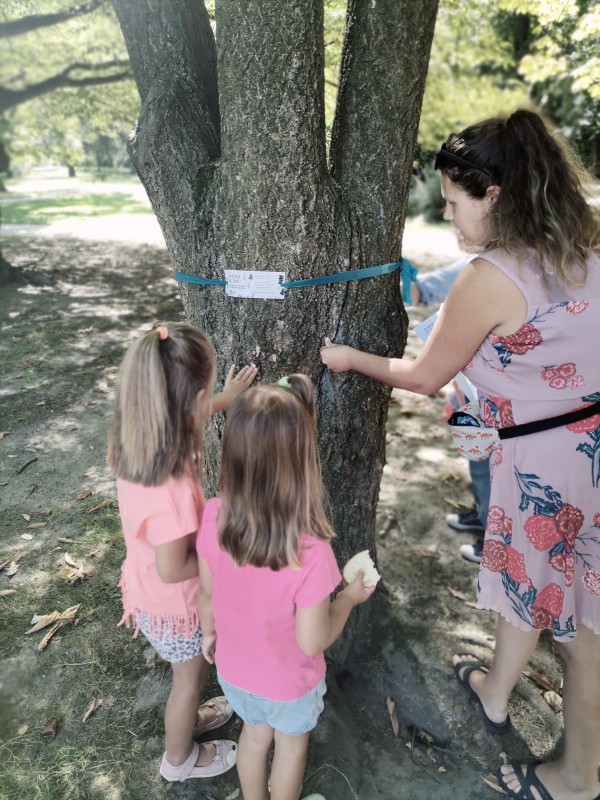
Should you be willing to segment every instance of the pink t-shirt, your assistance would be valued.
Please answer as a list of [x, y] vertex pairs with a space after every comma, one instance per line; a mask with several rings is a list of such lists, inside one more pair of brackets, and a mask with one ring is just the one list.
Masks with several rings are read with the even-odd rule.
[[178, 479], [169, 478], [162, 486], [147, 487], [120, 479], [117, 480], [118, 503], [127, 552], [119, 585], [122, 589], [124, 613], [120, 623], [129, 626], [138, 614], [148, 613], [153, 631], [159, 637], [165, 629], [173, 635], [184, 635], [189, 637], [198, 630], [199, 624], [197, 605], [198, 577], [176, 583], [164, 583], [157, 573], [155, 554], [156, 547], [198, 531], [201, 521], [204, 498], [201, 486], [192, 476], [185, 474]]
[[218, 671], [224, 680], [237, 687], [269, 699], [283, 701], [298, 699], [316, 687], [325, 673], [324, 655], [306, 656], [297, 644], [295, 629], [295, 608], [309, 608], [318, 604], [332, 592], [342, 579], [330, 543], [306, 534], [301, 535], [300, 569], [286, 567], [276, 572], [267, 567], [237, 566], [229, 554], [219, 547], [217, 517], [221, 500], [215, 497], [206, 504], [197, 544], [198, 551], [210, 570], [213, 581], [213, 606], [217, 636], [215, 659]]

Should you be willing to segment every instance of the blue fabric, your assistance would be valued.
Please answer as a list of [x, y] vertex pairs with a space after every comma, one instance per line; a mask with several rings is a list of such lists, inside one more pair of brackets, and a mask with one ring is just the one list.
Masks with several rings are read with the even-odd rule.
[[489, 509], [491, 483], [489, 458], [482, 461], [475, 461], [469, 460], [469, 468], [474, 498], [478, 516], [484, 527], [486, 526]]
[[276, 701], [265, 698], [229, 684], [217, 673], [218, 681], [228, 702], [240, 718], [249, 725], [260, 725], [266, 723], [276, 730], [286, 735], [301, 735], [310, 731], [316, 726], [318, 719], [324, 708], [323, 696], [326, 692], [326, 681], [323, 677], [316, 687], [302, 697], [295, 700], [285, 701]]
[[[281, 284], [284, 288], [297, 288], [357, 280], [385, 275], [400, 269], [402, 270], [403, 288], [403, 298], [404, 302], [410, 302], [410, 283], [418, 271], [408, 260], [404, 259], [400, 262], [395, 262], [358, 269], [330, 274], [301, 280], [285, 282]], [[174, 271], [175, 279], [182, 282], [200, 285], [226, 285], [227, 281], [223, 279], [214, 279], [204, 278], [179, 271]], [[408, 287], [408, 301], [405, 296], [405, 274]]]
[[428, 305], [435, 303], [442, 303], [445, 299], [449, 290], [464, 266], [471, 260], [472, 256], [466, 256], [461, 259], [443, 268], [427, 273], [421, 273], [415, 278], [414, 282], [419, 290], [420, 294], [419, 304]]

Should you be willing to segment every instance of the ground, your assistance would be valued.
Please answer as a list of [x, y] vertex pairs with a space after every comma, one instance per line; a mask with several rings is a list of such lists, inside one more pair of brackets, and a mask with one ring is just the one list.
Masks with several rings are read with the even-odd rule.
[[[103, 462], [115, 371], [128, 341], [157, 321], [180, 319], [182, 309], [161, 234], [151, 215], [136, 214], [50, 225], [4, 226], [3, 255], [14, 265], [28, 269], [36, 284], [3, 288], [0, 297], [2, 387], [0, 395], [0, 486], [2, 490], [0, 557], [0, 658], [2, 662], [0, 689], [0, 797], [12, 800], [187, 798], [235, 799], [238, 786], [235, 771], [211, 781], [166, 786], [156, 770], [162, 750], [162, 710], [169, 686], [169, 671], [148, 646], [117, 625], [119, 617], [118, 569], [123, 557], [113, 481]], [[304, 791], [321, 791], [328, 800], [486, 799], [498, 793], [488, 784], [503, 758], [547, 758], [559, 741], [563, 715], [551, 709], [537, 683], [523, 676], [510, 703], [515, 732], [497, 740], [486, 733], [450, 667], [453, 652], [469, 650], [489, 661], [493, 647], [493, 615], [473, 609], [478, 568], [458, 557], [458, 546], [472, 538], [446, 527], [445, 514], [470, 504], [467, 463], [456, 454], [442, 416], [443, 398], [394, 393], [388, 420], [388, 448], [378, 510], [378, 561], [383, 580], [373, 600], [373, 624], [356, 657], [341, 673], [330, 670], [326, 709], [312, 739]], [[402, 253], [426, 270], [445, 264], [459, 255], [451, 232], [409, 223]], [[74, 618], [59, 628], [44, 649], [38, 649], [49, 628], [26, 635], [33, 617], [75, 607]], [[561, 667], [547, 638], [540, 643], [529, 669], [560, 685]], [[409, 309], [414, 322], [425, 318], [433, 309]], [[399, 734], [394, 736], [388, 706], [394, 702]], [[236, 738], [240, 723], [233, 721], [222, 734]], [[411, 333], [408, 354], [416, 352], [419, 340]], [[218, 691], [213, 679], [206, 693]]]

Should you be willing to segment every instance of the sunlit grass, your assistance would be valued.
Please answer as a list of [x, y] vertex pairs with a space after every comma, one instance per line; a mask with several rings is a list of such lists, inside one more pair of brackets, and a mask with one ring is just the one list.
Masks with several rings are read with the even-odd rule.
[[129, 193], [121, 192], [101, 194], [90, 194], [77, 197], [49, 198], [41, 198], [35, 199], [22, 196], [12, 196], [3, 200], [2, 205], [2, 223], [7, 224], [30, 224], [45, 225], [55, 221], [76, 217], [83, 218], [124, 213], [131, 214], [143, 214], [152, 213], [148, 203], [131, 197]]

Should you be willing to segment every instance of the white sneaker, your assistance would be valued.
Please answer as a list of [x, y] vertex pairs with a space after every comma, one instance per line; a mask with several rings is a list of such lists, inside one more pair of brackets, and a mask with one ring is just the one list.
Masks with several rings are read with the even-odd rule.
[[461, 555], [465, 560], [477, 563], [481, 562], [484, 538], [479, 538], [472, 544], [465, 544], [460, 547], [460, 551]]

